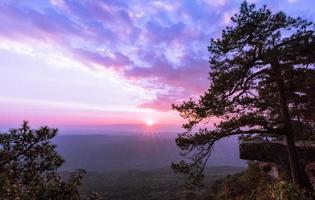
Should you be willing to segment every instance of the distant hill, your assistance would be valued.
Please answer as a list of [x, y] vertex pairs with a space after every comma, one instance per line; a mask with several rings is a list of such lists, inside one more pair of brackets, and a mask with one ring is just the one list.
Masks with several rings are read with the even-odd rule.
[[[57, 148], [66, 161], [61, 170], [69, 171], [78, 168], [83, 168], [89, 171], [100, 172], [135, 170], [144, 170], [164, 168], [169, 167], [171, 163], [180, 160], [179, 151], [175, 143], [175, 138], [148, 136], [104, 135], [60, 135], [53, 141], [57, 144]], [[215, 149], [207, 166], [224, 166], [245, 167], [245, 161], [239, 159], [239, 150], [236, 138], [231, 138], [221, 141], [216, 144]]]
[[[66, 176], [67, 172], [79, 168], [85, 168], [88, 172], [83, 181], [82, 193], [87, 194], [94, 191], [107, 200], [136, 200], [140, 199], [151, 200], [179, 200], [184, 190], [184, 177], [180, 174], [174, 173], [170, 168], [170, 164], [181, 159], [178, 148], [175, 143], [175, 138], [167, 137], [158, 137], [154, 135], [143, 135], [139, 134], [138, 136], [118, 135], [61, 135], [56, 137], [54, 141], [57, 145], [57, 150], [62, 154], [66, 161], [61, 169]], [[245, 166], [245, 161], [239, 160], [239, 151], [236, 138], [231, 138], [218, 142], [212, 155], [205, 172], [207, 189], [217, 179], [222, 178], [228, 174], [233, 174], [242, 171]]]
[[[89, 172], [85, 177], [83, 181], [83, 194], [87, 194], [94, 191], [98, 193], [105, 200], [178, 200], [183, 195], [184, 187], [184, 178], [180, 175], [175, 173], [169, 168], [162, 169], [148, 170], [143, 171], [137, 170], [132, 170], [121, 172], [113, 172], [109, 173], [101, 172]], [[213, 184], [215, 180], [222, 178], [227, 175], [236, 173], [244, 170], [244, 168], [234, 167], [208, 167], [205, 171], [206, 178], [205, 182], [207, 190]]]

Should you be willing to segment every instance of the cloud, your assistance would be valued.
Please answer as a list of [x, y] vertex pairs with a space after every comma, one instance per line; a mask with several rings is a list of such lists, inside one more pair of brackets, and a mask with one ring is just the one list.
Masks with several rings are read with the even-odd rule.
[[185, 55], [181, 60], [182, 64], [178, 67], [174, 67], [163, 55], [157, 55], [153, 53], [148, 55], [144, 55], [143, 59], [150, 63], [151, 67], [135, 67], [125, 72], [127, 77], [133, 77], [139, 79], [145, 79], [152, 80], [153, 84], [159, 86], [157, 85], [161, 84], [178, 88], [183, 88], [192, 92], [200, 92], [206, 84], [207, 80], [207, 76], [206, 75], [209, 70], [207, 63], [207, 61], [199, 58], [194, 58], [189, 55]]
[[209, 4], [211, 6], [222, 6], [226, 5], [229, 1], [230, 0], [205, 0], [205, 3]]
[[140, 108], [153, 108], [160, 111], [170, 111], [168, 110], [172, 109], [172, 104], [175, 104], [180, 102], [179, 100], [179, 96], [178, 96], [173, 93], [168, 93], [170, 94], [161, 94], [157, 96], [157, 98], [151, 101], [147, 102], [145, 102], [139, 105]]
[[[138, 106], [162, 110], [169, 110], [171, 104], [192, 97], [196, 97], [206, 89], [208, 85], [207, 75], [209, 70], [207, 46], [211, 38], [219, 35], [221, 29], [230, 23], [229, 18], [238, 8], [241, 1], [223, 0], [212, 1], [208, 0], [158, 1], [134, 0], [126, 1], [114, 0], [102, 1], [96, 0], [80, 1], [68, 0], [30, 1], [24, 0], [18, 1], [6, 0], [0, 2], [0, 38], [32, 44], [33, 42], [48, 43], [55, 47], [61, 48], [71, 57], [89, 67], [96, 65], [117, 71], [121, 77], [152, 91], [156, 94], [156, 98], [148, 102], [144, 102]], [[288, 7], [294, 14], [297, 4], [292, 7]], [[266, 0], [259, 1], [259, 5], [270, 2]], [[287, 1], [287, 6], [293, 5]], [[306, 6], [301, 4], [301, 9]]]
[[74, 58], [79, 59], [80, 61], [91, 65], [95, 64], [106, 68], [112, 68], [119, 71], [124, 69], [125, 67], [133, 64], [128, 57], [124, 55], [119, 52], [111, 52], [107, 53], [107, 56], [104, 52], [103, 54], [97, 52], [91, 51], [84, 49], [74, 49], [72, 50]]

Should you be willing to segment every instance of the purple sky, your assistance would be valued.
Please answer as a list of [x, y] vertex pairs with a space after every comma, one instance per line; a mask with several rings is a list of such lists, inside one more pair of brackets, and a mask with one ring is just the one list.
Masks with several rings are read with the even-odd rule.
[[[196, 98], [207, 88], [208, 56], [207, 47], [211, 38], [219, 36], [222, 29], [231, 24], [230, 17], [238, 10], [241, 0], [179, 0], [159, 1], [137, 0], [0, 0], [0, 7], [0, 112], [0, 126], [18, 125], [24, 118], [36, 124], [69, 125], [137, 124], [141, 124], [151, 121], [156, 124], [172, 124], [181, 123], [177, 113], [171, 111], [171, 104], [191, 97]], [[315, 0], [251, 0], [259, 6], [266, 4], [274, 11], [281, 10], [292, 16], [300, 16], [309, 20], [315, 20]]]

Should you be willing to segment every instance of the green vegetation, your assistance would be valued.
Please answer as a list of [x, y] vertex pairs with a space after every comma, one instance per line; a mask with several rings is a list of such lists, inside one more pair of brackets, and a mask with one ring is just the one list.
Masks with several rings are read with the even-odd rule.
[[57, 129], [51, 129], [47, 127], [43, 127], [37, 130], [33, 130], [29, 127], [27, 122], [24, 122], [21, 128], [16, 129], [12, 129], [7, 133], [0, 133], [0, 140], [0, 199], [5, 200], [48, 200], [46, 199], [57, 200], [65, 199], [69, 200], [92, 199], [97, 199], [97, 195], [92, 194], [88, 197], [84, 198], [80, 195], [78, 188], [81, 184], [81, 180], [86, 171], [82, 170], [78, 170], [73, 173], [70, 173], [67, 181], [64, 181], [61, 177], [61, 175], [57, 173], [57, 169], [61, 166], [64, 161], [60, 155], [56, 151], [56, 145], [51, 143], [51, 139], [55, 137], [57, 133]]
[[[97, 192], [105, 200], [176, 200], [185, 197], [184, 178], [181, 174], [175, 174], [170, 168], [162, 168], [164, 169], [148, 170], [135, 170], [115, 172], [88, 172], [83, 179], [83, 193], [87, 194], [93, 191]], [[205, 171], [206, 177], [205, 184], [208, 188], [213, 184], [215, 180], [221, 179], [227, 175], [238, 173], [245, 169], [234, 167], [208, 167]], [[204, 194], [203, 193], [199, 195], [194, 194], [195, 199], [198, 195], [201, 199]]]
[[251, 163], [246, 171], [238, 174], [228, 176], [223, 179], [216, 181], [212, 188], [212, 192], [211, 199], [218, 200], [234, 199], [241, 200], [253, 199], [258, 200], [311, 200], [312, 198], [310, 192], [305, 190], [299, 189], [289, 182], [282, 180], [275, 180], [273, 179], [261, 170], [259, 168], [255, 163]]
[[[181, 162], [171, 165], [175, 171], [183, 173], [187, 176], [187, 186], [193, 189], [202, 185], [203, 174], [202, 173], [212, 151], [214, 144], [221, 139], [235, 135], [249, 138], [253, 137], [262, 139], [271, 138], [286, 139], [288, 153], [290, 174], [294, 185], [305, 187], [306, 183], [302, 181], [305, 176], [304, 170], [300, 169], [294, 140], [298, 135], [312, 134], [315, 126], [315, 28], [314, 23], [298, 18], [291, 17], [282, 12], [273, 13], [266, 6], [257, 9], [254, 4], [249, 4], [245, 1], [241, 4], [240, 12], [232, 17], [233, 25], [224, 29], [219, 39], [212, 39], [209, 48], [210, 56], [209, 89], [196, 101], [191, 99], [179, 105], [172, 105], [187, 122], [183, 126], [185, 132], [177, 137], [176, 142], [179, 148], [183, 151], [185, 158]], [[208, 123], [212, 118], [220, 120], [213, 130], [203, 128], [203, 123]]]

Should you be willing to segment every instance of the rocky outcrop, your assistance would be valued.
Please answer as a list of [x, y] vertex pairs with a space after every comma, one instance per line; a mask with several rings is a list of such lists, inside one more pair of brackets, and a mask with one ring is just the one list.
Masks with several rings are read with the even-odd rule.
[[[265, 162], [271, 162], [276, 163], [282, 165], [287, 165], [289, 161], [288, 160], [288, 156], [286, 144], [282, 142], [264, 141], [249, 141], [247, 142], [242, 142], [240, 145], [240, 158], [247, 160], [255, 160]], [[301, 164], [305, 164], [309, 162], [315, 161], [315, 144], [297, 142], [296, 144], [299, 160]]]
[[[256, 161], [260, 161], [261, 167], [265, 171], [274, 177], [280, 176], [287, 177], [289, 173], [289, 164], [287, 148], [285, 142], [275, 141], [247, 141], [240, 144], [240, 158], [242, 159]], [[311, 185], [315, 191], [315, 144], [311, 143], [301, 142], [296, 142], [297, 153], [299, 160], [299, 164], [303, 172], [305, 180]]]

